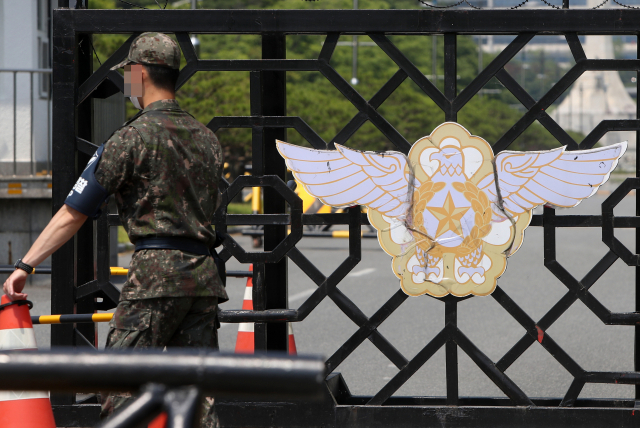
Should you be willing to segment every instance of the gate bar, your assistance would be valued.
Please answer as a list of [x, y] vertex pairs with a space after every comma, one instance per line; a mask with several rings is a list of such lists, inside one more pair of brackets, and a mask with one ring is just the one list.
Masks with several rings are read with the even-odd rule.
[[32, 390], [81, 391], [137, 391], [143, 384], [160, 382], [169, 387], [194, 385], [206, 392], [218, 396], [246, 398], [258, 395], [279, 399], [311, 400], [323, 397], [325, 366], [320, 356], [283, 357], [226, 354], [204, 350], [170, 350], [165, 352], [148, 350], [132, 352], [113, 351], [95, 352], [78, 352], [74, 350], [34, 351], [20, 351], [0, 353], [0, 375], [3, 390]]
[[[640, 372], [640, 324], [636, 324], [634, 328], [634, 369], [636, 372]], [[635, 266], [635, 280], [636, 284], [635, 291], [635, 308], [636, 312], [640, 312], [640, 266]], [[635, 176], [640, 178], [640, 154], [637, 149], [638, 143], [640, 140], [640, 131], [636, 131], [636, 172]], [[640, 254], [640, 228], [636, 228], [635, 232], [635, 250], [636, 254]], [[636, 204], [635, 213], [636, 217], [640, 217], [640, 197], [636, 191]], [[640, 384], [635, 385], [635, 399], [640, 401]], [[640, 72], [636, 70], [636, 90], [640, 90]], [[640, 103], [636, 102], [636, 118], [640, 118]], [[640, 44], [637, 45], [637, 58], [640, 58]]]
[[[191, 32], [195, 29], [208, 28], [197, 33], [218, 34], [277, 34], [317, 34], [340, 33], [347, 35], [374, 33], [409, 34], [442, 34], [447, 33], [470, 34], [517, 34], [536, 31], [545, 35], [563, 34], [572, 32], [609, 35], [618, 34], [637, 35], [637, 24], [640, 20], [640, 10], [627, 8], [598, 10], [574, 9], [555, 10], [545, 9], [507, 10], [329, 10], [241, 10], [213, 10], [199, 9], [196, 14], [189, 10], [173, 10], [169, 13], [164, 10], [122, 10], [117, 13], [106, 13], [100, 10], [54, 10], [54, 20], [63, 23], [53, 29], [61, 35], [69, 31], [79, 33], [124, 33], [158, 31], [159, 28], [166, 32]], [[339, 11], [339, 19], [335, 18]]]

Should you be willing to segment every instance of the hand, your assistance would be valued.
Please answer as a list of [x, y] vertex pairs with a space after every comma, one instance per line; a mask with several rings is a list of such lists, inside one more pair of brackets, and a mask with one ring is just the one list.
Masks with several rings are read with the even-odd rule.
[[5, 282], [3, 288], [5, 293], [11, 301], [18, 300], [23, 300], [29, 296], [25, 293], [21, 293], [25, 286], [28, 275], [24, 270], [20, 269], [16, 269], [9, 277]]

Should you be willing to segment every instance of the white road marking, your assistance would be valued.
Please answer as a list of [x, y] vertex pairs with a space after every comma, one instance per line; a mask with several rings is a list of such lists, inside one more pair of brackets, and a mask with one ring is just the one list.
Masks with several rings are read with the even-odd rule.
[[351, 277], [358, 277], [366, 275], [375, 271], [377, 269], [373, 268], [365, 268], [365, 269], [358, 271], [350, 273], [346, 276]]
[[314, 289], [309, 289], [289, 296], [289, 303], [291, 303], [295, 301], [303, 299], [311, 295], [316, 290]]

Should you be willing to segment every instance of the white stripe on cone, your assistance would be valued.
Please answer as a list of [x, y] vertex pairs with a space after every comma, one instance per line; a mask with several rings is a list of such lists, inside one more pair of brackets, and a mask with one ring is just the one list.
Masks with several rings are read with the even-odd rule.
[[35, 335], [32, 328], [17, 328], [15, 329], [6, 329], [0, 330], [0, 350], [37, 350]]
[[0, 402], [7, 401], [19, 400], [32, 399], [49, 398], [49, 394], [45, 392], [39, 391], [0, 391]]
[[[236, 353], [254, 353], [254, 323], [240, 323], [238, 329], [238, 333], [235, 350]], [[242, 310], [253, 310], [252, 295], [252, 279], [250, 276], [247, 280], [243, 301]], [[289, 354], [293, 355], [297, 355], [297, 350], [294, 337], [292, 323], [288, 323], [288, 340]], [[250, 270], [253, 270], [251, 265]]]
[[[0, 428], [55, 428], [56, 424], [53, 414], [48, 392], [40, 391], [0, 391]], [[33, 330], [28, 307], [19, 307], [13, 306], [4, 308], [0, 314], [0, 350], [37, 350], [35, 335]], [[6, 304], [10, 302], [6, 295], [1, 297], [0, 304]]]
[[[33, 328], [16, 328], [14, 329], [4, 329], [0, 330], [0, 350], [37, 350], [37, 345]], [[40, 391], [0, 391], [0, 402], [5, 401], [32, 399], [49, 398], [48, 392]]]
[[239, 326], [239, 333], [243, 332], [248, 333], [254, 333], [254, 323], [240, 323]]
[[[235, 353], [239, 353], [252, 354], [254, 351], [254, 323], [240, 323], [238, 327], [238, 332], [235, 349]], [[243, 299], [242, 310], [253, 310], [252, 295], [252, 277], [248, 277]], [[250, 266], [250, 271], [253, 271], [253, 265]]]
[[247, 287], [245, 288], [244, 299], [242, 300], [251, 301], [252, 301], [252, 287], [251, 285], [247, 285]]

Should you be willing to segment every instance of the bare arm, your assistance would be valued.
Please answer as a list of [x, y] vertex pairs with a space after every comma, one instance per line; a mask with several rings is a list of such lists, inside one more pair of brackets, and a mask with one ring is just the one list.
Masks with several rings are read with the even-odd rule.
[[[21, 260], [34, 268], [70, 239], [79, 229], [88, 217], [67, 205], [64, 205], [55, 215], [34, 243], [28, 252]], [[28, 274], [24, 271], [20, 269], [16, 269], [4, 283], [4, 293], [12, 300], [27, 299], [27, 294], [22, 293]]]

